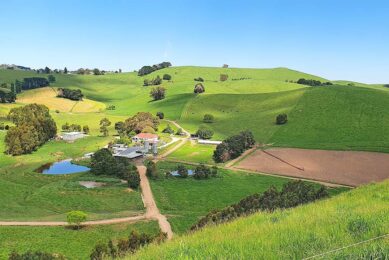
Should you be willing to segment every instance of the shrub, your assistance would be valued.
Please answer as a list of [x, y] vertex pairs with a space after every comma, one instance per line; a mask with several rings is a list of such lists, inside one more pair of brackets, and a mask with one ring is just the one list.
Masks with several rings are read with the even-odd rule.
[[157, 112], [156, 115], [159, 119], [164, 119], [164, 113], [162, 112]]
[[89, 134], [90, 132], [89, 126], [88, 125], [84, 125], [82, 129], [84, 134]]
[[188, 177], [188, 171], [186, 167], [184, 165], [180, 164], [177, 167], [177, 173], [181, 176], [179, 177], [186, 178]]
[[183, 132], [182, 128], [178, 128], [176, 134], [177, 135], [183, 135], [184, 132]]
[[311, 86], [325, 86], [334, 85], [330, 82], [326, 82], [322, 83], [322, 82], [318, 80], [308, 79], [300, 78], [297, 82], [297, 84], [299, 84]]
[[211, 129], [203, 128], [201, 128], [197, 130], [196, 135], [200, 137], [198, 138], [205, 139], [211, 139], [214, 133]]
[[205, 114], [203, 120], [204, 123], [213, 123], [214, 121], [214, 116], [211, 114]]
[[31, 251], [27, 251], [27, 252], [20, 254], [16, 252], [12, 252], [9, 256], [8, 260], [64, 260], [67, 259], [63, 256], [59, 254], [54, 254], [43, 252], [37, 251], [35, 252]]
[[211, 177], [213, 177], [217, 175], [217, 167], [212, 169], [208, 167], [203, 164], [199, 164], [201, 165], [196, 166], [193, 177], [196, 179], [207, 179]]
[[91, 172], [97, 175], [111, 175], [115, 173], [114, 170], [116, 167], [116, 162], [114, 157], [113, 157], [111, 152], [107, 148], [103, 148], [94, 153], [91, 159]]
[[81, 90], [79, 89], [74, 90], [66, 88], [58, 88], [58, 92], [57, 97], [65, 98], [68, 99], [76, 101], [79, 101], [83, 99], [84, 95], [83, 95]]
[[116, 106], [114, 105], [108, 105], [107, 110], [115, 110], [116, 108]]
[[129, 170], [128, 173], [127, 178], [128, 186], [133, 189], [135, 189], [139, 187], [140, 183], [140, 176], [136, 166], [134, 165], [132, 165]]
[[276, 118], [276, 123], [277, 125], [281, 125], [287, 123], [288, 119], [287, 121], [287, 115], [285, 114], [279, 114]]
[[48, 80], [50, 83], [54, 83], [56, 80], [55, 76], [51, 75], [48, 75]]
[[219, 163], [221, 162], [225, 162], [231, 159], [234, 159], [238, 157], [246, 150], [254, 146], [255, 144], [255, 140], [253, 134], [249, 131], [244, 131], [236, 135], [232, 136], [223, 141], [221, 144], [217, 145], [216, 149], [214, 152], [213, 157], [214, 161]]
[[77, 229], [79, 229], [81, 225], [81, 223], [86, 221], [87, 217], [87, 215], [85, 212], [81, 211], [71, 211], [67, 213], [67, 220], [68, 224], [73, 226]]
[[200, 77], [196, 78], [195, 77], [194, 81], [203, 82], [204, 82], [204, 79]]
[[155, 178], [154, 179], [159, 177], [159, 174], [157, 166], [155, 162], [151, 161], [148, 161], [145, 163], [146, 167], [146, 175], [151, 178]]
[[228, 79], [228, 75], [226, 74], [220, 74], [220, 81], [226, 81]]
[[165, 129], [164, 128], [162, 132], [165, 133], [174, 134], [174, 131], [171, 127], [169, 123]]
[[171, 80], [172, 77], [170, 76], [172, 75], [166, 74], [163, 75], [163, 80]]
[[194, 93], [203, 93], [205, 92], [205, 88], [202, 83], [197, 83], [194, 88]]
[[157, 87], [153, 88], [150, 92], [150, 97], [152, 97], [154, 101], [161, 100], [165, 98], [166, 90], [164, 87]]

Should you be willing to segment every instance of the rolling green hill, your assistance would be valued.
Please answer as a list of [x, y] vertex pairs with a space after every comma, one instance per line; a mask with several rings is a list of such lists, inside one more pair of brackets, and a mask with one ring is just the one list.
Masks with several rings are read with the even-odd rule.
[[[369, 185], [344, 193], [333, 198], [302, 206], [293, 209], [271, 213], [260, 213], [244, 218], [239, 219], [230, 223], [204, 229], [195, 233], [177, 237], [173, 241], [160, 245], [154, 245], [144, 248], [137, 254], [127, 259], [211, 259], [215, 258], [242, 259], [301, 259], [346, 246], [362, 241], [384, 235], [389, 233], [389, 210], [387, 206], [389, 202], [389, 181]], [[386, 259], [389, 255], [389, 237], [384, 238], [332, 253], [317, 259]]]

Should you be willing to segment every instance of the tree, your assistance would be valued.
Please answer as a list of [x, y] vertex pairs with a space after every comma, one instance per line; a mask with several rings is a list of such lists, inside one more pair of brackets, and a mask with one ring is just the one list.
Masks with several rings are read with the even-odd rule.
[[165, 133], [173, 134], [174, 132], [174, 131], [171, 127], [169, 123], [165, 129], [164, 128], [162, 132]]
[[157, 178], [158, 176], [158, 169], [156, 163], [152, 161], [148, 161], [146, 164], [146, 175], [151, 178]]
[[152, 97], [154, 101], [161, 100], [165, 98], [166, 90], [164, 87], [157, 87], [153, 88], [150, 92], [150, 97]]
[[205, 92], [205, 88], [203, 84], [201, 83], [197, 83], [194, 88], [194, 93], [199, 94], [199, 93], [203, 93]]
[[159, 119], [164, 119], [164, 113], [162, 112], [157, 112], [156, 115]]
[[177, 173], [183, 178], [187, 178], [188, 176], [188, 171], [186, 167], [184, 165], [180, 164], [177, 167]]
[[171, 80], [172, 77], [170, 76], [172, 75], [166, 74], [163, 75], [163, 80]]
[[129, 170], [128, 173], [127, 178], [128, 186], [133, 189], [135, 189], [139, 187], [140, 183], [140, 176], [136, 166], [135, 165], [131, 165]]
[[70, 130], [70, 126], [68, 122], [67, 121], [64, 125], [63, 124], [61, 128], [62, 130], [63, 131], [69, 131]]
[[194, 81], [203, 82], [204, 82], [204, 79], [200, 77], [196, 78], [195, 77]]
[[276, 123], [277, 125], [281, 125], [287, 123], [288, 119], [287, 120], [287, 115], [285, 114], [279, 114], [276, 118]]
[[68, 224], [73, 226], [77, 229], [79, 229], [81, 227], [81, 223], [86, 221], [87, 217], [87, 215], [85, 212], [81, 211], [71, 211], [67, 213], [67, 220]]
[[44, 70], [45, 75], [46, 74], [50, 74], [51, 73], [51, 69], [46, 66]]
[[103, 136], [108, 136], [109, 132], [108, 131], [108, 126], [112, 125], [111, 124], [111, 123], [108, 118], [103, 118], [102, 120], [101, 118], [100, 125], [100, 132], [101, 132]]
[[128, 134], [132, 133], [130, 132], [141, 133], [145, 128], [150, 127], [156, 131], [158, 130], [158, 126], [160, 122], [158, 117], [154, 117], [151, 113], [147, 112], [138, 112], [138, 113], [133, 116], [133, 117], [126, 119], [124, 123], [125, 125], [125, 130], [127, 134]]
[[54, 83], [56, 80], [55, 76], [51, 75], [48, 75], [48, 80], [50, 83]]
[[16, 100], [16, 93], [8, 88], [0, 87], [0, 102], [3, 103], [14, 103]]
[[93, 174], [100, 175], [111, 175], [116, 174], [115, 171], [117, 162], [116, 161], [112, 154], [107, 148], [103, 148], [94, 153], [91, 159], [90, 167]]
[[81, 90], [79, 89], [71, 90], [73, 89], [63, 88], [58, 88], [58, 90], [57, 97], [66, 98], [71, 100], [78, 101], [82, 100], [84, 96]]
[[178, 128], [176, 132], [176, 135], [183, 135], [184, 132], [183, 132], [182, 128]]
[[117, 132], [119, 136], [122, 136], [125, 131], [125, 126], [124, 122], [120, 121], [115, 123], [115, 127], [114, 127]]
[[68, 74], [68, 70], [66, 66], [64, 69], [64, 74]]
[[205, 128], [201, 128], [197, 130], [196, 135], [200, 137], [198, 138], [205, 139], [211, 139], [214, 133], [211, 129]]
[[211, 114], [205, 114], [203, 120], [204, 123], [213, 123], [214, 121], [214, 116]]
[[96, 68], [93, 70], [93, 74], [96, 75], [101, 75], [102, 74], [100, 70]]
[[83, 133], [85, 134], [89, 134], [90, 132], [89, 126], [88, 125], [84, 125], [83, 128]]
[[199, 164], [201, 165], [196, 166], [194, 175], [192, 176], [196, 179], [206, 179], [210, 177], [211, 175], [211, 169], [203, 164]]

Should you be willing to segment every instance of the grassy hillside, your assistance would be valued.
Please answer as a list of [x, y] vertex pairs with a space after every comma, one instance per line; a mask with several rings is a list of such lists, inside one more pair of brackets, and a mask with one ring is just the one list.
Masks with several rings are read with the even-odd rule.
[[[301, 259], [389, 233], [388, 209], [389, 197], [389, 181], [365, 186], [342, 194], [330, 199], [284, 211], [278, 211], [274, 213], [259, 213], [230, 223], [204, 229], [204, 230], [176, 238], [172, 241], [159, 246], [155, 245], [143, 249], [138, 254], [128, 259], [184, 259], [221, 258], [244, 259]], [[341, 251], [326, 255], [324, 259], [386, 259], [389, 255], [389, 240], [386, 238]]]

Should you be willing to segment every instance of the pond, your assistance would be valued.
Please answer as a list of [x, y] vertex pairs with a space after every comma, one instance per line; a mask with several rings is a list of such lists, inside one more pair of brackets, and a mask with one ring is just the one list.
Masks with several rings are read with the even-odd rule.
[[[171, 174], [173, 176], [180, 176], [178, 173], [178, 171], [172, 171]], [[194, 171], [189, 169], [187, 172], [188, 172], [188, 176], [190, 176], [194, 174]]]
[[51, 163], [43, 165], [35, 171], [45, 174], [55, 175], [68, 174], [76, 173], [85, 172], [90, 170], [90, 168], [83, 166], [77, 165], [72, 163], [70, 159], [68, 160], [64, 160], [59, 162]]

